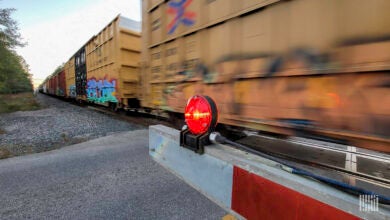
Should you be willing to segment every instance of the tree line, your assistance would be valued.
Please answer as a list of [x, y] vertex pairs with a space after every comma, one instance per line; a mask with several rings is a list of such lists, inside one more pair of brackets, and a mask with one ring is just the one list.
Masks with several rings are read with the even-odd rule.
[[15, 9], [7, 8], [0, 8], [0, 94], [5, 94], [25, 92], [31, 92], [33, 87], [32, 86], [32, 82], [31, 75], [29, 72], [29, 68], [25, 60], [19, 55], [14, 51], [15, 47], [21, 47], [26, 44], [22, 42], [17, 23], [11, 16]]

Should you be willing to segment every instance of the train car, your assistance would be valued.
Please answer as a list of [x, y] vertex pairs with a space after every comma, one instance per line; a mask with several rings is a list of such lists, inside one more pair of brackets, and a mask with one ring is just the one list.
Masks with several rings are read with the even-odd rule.
[[[118, 15], [96, 35], [91, 38], [65, 63], [62, 71], [51, 75], [47, 78], [47, 83], [42, 84], [42, 92], [52, 95], [60, 96], [70, 98], [82, 102], [89, 102], [111, 107], [115, 109], [121, 108], [128, 109], [140, 108], [140, 103], [138, 98], [139, 92], [139, 75], [140, 39], [140, 32], [141, 26], [139, 22]], [[46, 92], [43, 88], [46, 84]]]
[[51, 82], [50, 77], [52, 76], [48, 76], [46, 84], [46, 88], [47, 92], [46, 94], [50, 94], [51, 88], [52, 83]]
[[214, 99], [220, 113], [219, 121], [225, 125], [245, 127], [276, 134], [305, 136], [333, 141], [390, 153], [390, 92], [389, 88], [390, 52], [390, 2], [386, 0], [363, 1], [345, 0], [323, 0], [319, 1], [303, 0], [281, 1], [276, 0], [268, 1], [261, 0], [241, 1], [228, 0], [198, 1], [185, 0], [179, 1], [165, 1], [143, 0], [141, 73], [142, 91], [140, 96], [142, 106], [172, 112], [183, 113], [187, 99], [196, 94], [206, 95]]
[[[138, 94], [139, 74], [140, 40], [140, 23], [121, 16], [117, 16], [97, 34], [90, 39], [82, 50], [75, 56], [76, 62], [76, 90], [78, 98], [81, 95], [84, 100], [106, 106], [109, 106], [115, 109], [120, 108], [139, 108]], [[83, 69], [86, 64], [86, 75], [77, 69]]]
[[79, 49], [73, 57], [74, 57], [75, 64], [74, 62], [75, 72], [75, 80], [76, 96], [76, 100], [82, 101], [83, 100], [85, 101], [87, 96], [86, 96], [87, 76], [86, 58], [85, 49], [85, 45]]
[[51, 74], [53, 75], [49, 76], [49, 81], [48, 94], [52, 95], [56, 95], [56, 93], [58, 86], [58, 78], [56, 74]]
[[56, 94], [54, 95], [61, 97], [66, 97], [67, 92], [66, 85], [66, 80], [65, 76], [66, 74], [64, 69], [61, 70], [61, 71], [56, 74], [57, 82], [57, 87]]
[[74, 99], [76, 98], [76, 94], [75, 75], [75, 61], [74, 57], [71, 57], [65, 64], [64, 66], [65, 76], [66, 97], [69, 98]]
[[65, 74], [65, 69], [60, 69], [59, 71], [52, 74], [43, 82], [44, 89], [42, 89], [44, 93], [46, 93], [50, 95], [61, 97], [66, 97], [66, 83], [65, 78], [66, 72]]
[[38, 89], [40, 93], [42, 93], [46, 94], [47, 92], [46, 83], [47, 79], [45, 79], [45, 81], [44, 79], [38, 88], [40, 89]]
[[49, 84], [49, 78], [46, 78], [46, 80], [44, 86], [44, 92], [45, 94], [49, 94], [49, 90], [50, 84], [49, 86], [50, 82]]

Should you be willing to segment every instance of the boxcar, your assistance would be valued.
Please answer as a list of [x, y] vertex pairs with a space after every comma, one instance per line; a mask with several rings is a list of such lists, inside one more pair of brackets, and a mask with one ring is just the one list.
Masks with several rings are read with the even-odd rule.
[[52, 95], [56, 95], [57, 88], [58, 86], [58, 82], [57, 75], [53, 74], [49, 77], [49, 81], [48, 94]]
[[269, 132], [288, 135], [305, 135], [318, 137], [371, 149], [390, 152], [390, 93], [389, 89], [390, 77], [390, 1], [384, 0], [365, 1], [345, 0], [317, 0], [268, 1], [260, 0], [241, 1], [231, 0], [196, 1], [187, 0], [172, 1], [143, 0], [141, 73], [142, 91], [140, 97], [142, 106], [167, 110], [173, 112], [183, 112], [187, 99], [196, 94], [208, 95], [216, 101], [220, 114], [220, 122], [224, 124], [242, 126]]
[[[121, 16], [118, 16], [106, 26], [96, 35], [91, 38], [85, 45], [86, 62], [86, 67], [87, 72], [85, 78], [77, 78], [77, 55], [76, 58], [76, 87], [77, 95], [81, 94], [85, 95], [85, 99], [91, 102], [115, 108], [134, 108], [139, 107], [137, 92], [139, 80], [140, 35], [140, 23]], [[80, 83], [80, 80], [85, 81], [85, 85]], [[81, 63], [85, 62], [82, 58]]]
[[61, 70], [61, 71], [56, 74], [57, 80], [57, 89], [55, 95], [61, 97], [66, 97], [67, 90], [66, 85], [66, 80], [65, 76], [66, 74], [64, 69]]
[[78, 50], [74, 56], [75, 65], [74, 63], [75, 71], [75, 81], [76, 95], [76, 99], [81, 100], [86, 100], [86, 96], [87, 76], [86, 62], [85, 45]]
[[76, 98], [76, 94], [75, 77], [75, 61], [74, 57], [72, 57], [65, 63], [64, 68], [65, 73], [66, 91], [66, 97], [69, 98]]
[[45, 90], [42, 85], [42, 92], [53, 95], [71, 98], [76, 100], [95, 103], [116, 108], [140, 108], [139, 98], [139, 84], [140, 36], [140, 32], [141, 26], [139, 22], [118, 15], [97, 34], [92, 37], [65, 63], [62, 71], [49, 76], [43, 84], [46, 85]]
[[40, 87], [40, 92], [45, 93], [43, 94], [47, 94], [47, 77], [42, 83]]
[[66, 74], [64, 69], [61, 69], [61, 70], [48, 76], [46, 80], [43, 83], [43, 87], [42, 92], [52, 95], [62, 97], [66, 97], [66, 85], [65, 76]]

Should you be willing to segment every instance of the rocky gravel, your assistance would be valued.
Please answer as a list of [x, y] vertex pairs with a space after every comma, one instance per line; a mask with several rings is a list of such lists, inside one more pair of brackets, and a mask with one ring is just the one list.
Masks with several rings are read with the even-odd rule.
[[21, 111], [5, 114], [0, 114], [0, 159], [3, 158], [31, 153], [46, 151], [104, 136], [118, 132], [127, 131], [145, 128], [144, 126], [133, 124], [120, 120], [113, 116], [108, 115], [85, 108], [51, 97], [41, 94], [37, 94], [37, 100], [44, 109], [33, 111]]

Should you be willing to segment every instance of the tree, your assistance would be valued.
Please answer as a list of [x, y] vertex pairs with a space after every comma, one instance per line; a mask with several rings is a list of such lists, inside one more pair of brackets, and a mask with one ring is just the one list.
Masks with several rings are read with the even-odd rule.
[[16, 93], [23, 92], [32, 91], [32, 86], [31, 81], [29, 77], [29, 73], [22, 64], [23, 58], [18, 55], [13, 51], [0, 46], [0, 93]]
[[18, 46], [24, 46], [24, 43], [21, 42], [21, 37], [18, 31], [17, 22], [11, 18], [11, 13], [16, 9], [0, 9], [0, 93], [16, 93], [23, 92], [32, 91], [32, 85], [28, 68], [28, 66], [24, 59], [16, 53], [13, 49]]
[[12, 8], [7, 8], [5, 9], [0, 9], [0, 46], [2, 46], [9, 49], [14, 47], [17, 46], [24, 46], [24, 43], [21, 42], [21, 36], [18, 29], [17, 22], [11, 18], [11, 14], [16, 10]]

